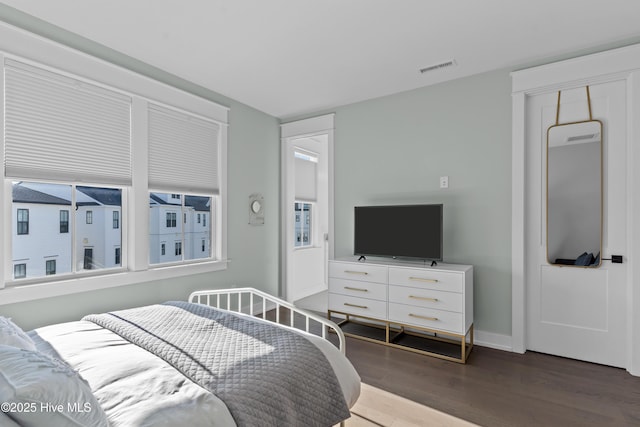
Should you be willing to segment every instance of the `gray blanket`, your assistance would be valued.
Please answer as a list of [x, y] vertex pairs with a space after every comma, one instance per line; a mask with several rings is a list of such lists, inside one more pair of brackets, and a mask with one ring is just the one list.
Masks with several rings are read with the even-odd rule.
[[168, 302], [163, 304], [88, 316], [83, 319], [93, 322], [114, 332], [126, 339], [165, 360], [197, 384], [213, 393], [225, 402], [238, 426], [331, 426], [349, 417], [349, 411], [337, 379], [327, 359], [311, 342], [297, 333], [253, 319], [201, 305], [182, 302]]

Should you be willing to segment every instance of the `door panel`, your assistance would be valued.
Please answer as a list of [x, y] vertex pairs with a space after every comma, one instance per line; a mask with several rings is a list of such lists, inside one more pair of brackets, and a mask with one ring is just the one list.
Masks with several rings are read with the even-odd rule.
[[[583, 268], [552, 265], [547, 262], [546, 213], [546, 130], [556, 122], [557, 91], [527, 97], [527, 144], [525, 148], [527, 161], [525, 207], [527, 214], [525, 259], [527, 312], [526, 343], [527, 349], [624, 368], [626, 355], [626, 310], [627, 264], [615, 264], [604, 260], [600, 268]], [[626, 255], [627, 241], [626, 101], [624, 80], [590, 86], [593, 119], [603, 122], [603, 232], [602, 259], [610, 258], [612, 254]], [[562, 91], [559, 123], [589, 120], [589, 114], [585, 88]]]

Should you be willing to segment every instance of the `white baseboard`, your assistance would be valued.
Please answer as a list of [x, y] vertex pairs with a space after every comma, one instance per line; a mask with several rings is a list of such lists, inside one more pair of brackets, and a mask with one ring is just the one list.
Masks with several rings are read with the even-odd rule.
[[512, 352], [513, 351], [512, 342], [512, 336], [500, 334], [478, 330], [474, 330], [474, 345]]

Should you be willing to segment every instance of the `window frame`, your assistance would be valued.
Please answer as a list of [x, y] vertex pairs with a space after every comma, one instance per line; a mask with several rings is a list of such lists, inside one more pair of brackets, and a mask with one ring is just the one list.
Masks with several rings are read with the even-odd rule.
[[[146, 133], [139, 130], [146, 129], [146, 106], [150, 102], [189, 113], [216, 122], [219, 126], [218, 141], [218, 167], [219, 191], [216, 195], [215, 222], [211, 224], [215, 241], [211, 242], [211, 259], [189, 261], [177, 266], [169, 265], [149, 266], [147, 253], [153, 249], [148, 247], [148, 191], [178, 193], [173, 189], [150, 189], [146, 183], [147, 169], [145, 161], [132, 170], [132, 184], [123, 188], [123, 200], [120, 226], [122, 230], [122, 263], [127, 265], [120, 274], [113, 274], [113, 269], [86, 271], [79, 282], [80, 275], [50, 280], [43, 278], [14, 281], [11, 245], [12, 214], [11, 181], [22, 179], [36, 182], [34, 177], [4, 176], [4, 185], [0, 186], [0, 197], [4, 202], [4, 227], [0, 227], [1, 240], [0, 253], [0, 305], [9, 304], [94, 290], [110, 288], [223, 270], [227, 268], [227, 148], [229, 108], [153, 79], [51, 41], [9, 26], [0, 26], [0, 59], [10, 58], [112, 90], [118, 91], [132, 98], [132, 126], [131, 143], [132, 157], [148, 159]], [[81, 179], [67, 184], [103, 186], [104, 183], [87, 182]], [[43, 176], [42, 182], [56, 182]], [[0, 73], [0, 83], [4, 82], [4, 75]], [[0, 84], [0, 95], [4, 92]]]

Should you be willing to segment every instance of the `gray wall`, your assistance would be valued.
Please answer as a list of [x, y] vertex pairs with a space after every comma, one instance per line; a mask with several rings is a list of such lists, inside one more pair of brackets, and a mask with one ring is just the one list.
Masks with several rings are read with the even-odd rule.
[[[511, 335], [511, 80], [507, 71], [503, 70], [474, 76], [446, 83], [337, 108], [335, 130], [335, 255], [340, 256], [351, 255], [353, 250], [353, 207], [358, 205], [432, 203], [444, 203], [444, 261], [450, 263], [474, 264], [474, 304], [476, 329], [495, 333]], [[449, 189], [439, 189], [439, 176], [449, 176]]]
[[[23, 328], [29, 329], [51, 323], [77, 319], [87, 313], [111, 310], [173, 299], [185, 299], [191, 291], [198, 289], [227, 287], [231, 285], [256, 287], [272, 294], [278, 294], [279, 267], [279, 121], [275, 118], [225, 97], [195, 85], [95, 43], [0, 4], [0, 20], [15, 25], [164, 82], [230, 107], [228, 145], [228, 256], [231, 260], [226, 271], [187, 277], [175, 280], [161, 281], [76, 294], [9, 305], [0, 305], [0, 315], [11, 317]], [[262, 227], [248, 225], [248, 196], [256, 192], [262, 193], [265, 199], [265, 223]]]

